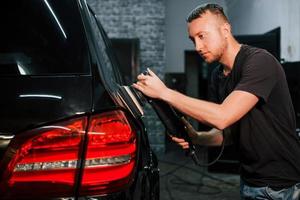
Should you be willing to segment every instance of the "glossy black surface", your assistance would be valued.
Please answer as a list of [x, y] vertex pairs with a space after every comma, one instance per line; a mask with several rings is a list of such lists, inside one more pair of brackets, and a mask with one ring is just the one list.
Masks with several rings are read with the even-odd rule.
[[[93, 198], [102, 200], [109, 199], [159, 199], [159, 173], [156, 156], [151, 152], [145, 126], [139, 116], [134, 116], [122, 102], [119, 96], [119, 86], [123, 84], [115, 58], [112, 53], [110, 43], [100, 23], [90, 11], [84, 0], [67, 0], [63, 1], [49, 0], [40, 1], [36, 0], [12, 0], [1, 4], [1, 19], [2, 29], [6, 33], [1, 35], [0, 52], [0, 89], [1, 93], [0, 104], [0, 142], [0, 164], [9, 145], [9, 141], [14, 139], [2, 139], [11, 135], [19, 135], [31, 129], [81, 115], [90, 115], [114, 109], [121, 109], [125, 112], [128, 119], [137, 135], [137, 150], [136, 165], [131, 183], [126, 190]], [[89, 197], [79, 197], [77, 189], [71, 198], [80, 199], [92, 199]], [[80, 187], [79, 177], [76, 188]], [[42, 199], [49, 199], [47, 196]]]
[[[66, 0], [62, 1], [52, 0], [30, 1], [24, 0], [10, 0], [1, 3], [0, 12], [1, 35], [0, 40], [1, 47], [0, 52], [0, 75], [13, 75], [17, 76], [28, 75], [45, 75], [78, 74], [90, 74], [90, 69], [88, 62], [87, 45], [85, 37], [84, 30], [80, 14], [74, 0]], [[67, 13], [65, 8], [68, 9]]]
[[91, 80], [90, 76], [57, 77], [0, 77], [0, 90], [4, 92], [4, 95], [2, 95], [0, 107], [1, 111], [0, 120], [1, 121], [0, 128], [0, 132], [7, 133], [17, 134], [21, 131], [39, 126], [44, 123], [51, 122], [91, 111], [92, 95]]

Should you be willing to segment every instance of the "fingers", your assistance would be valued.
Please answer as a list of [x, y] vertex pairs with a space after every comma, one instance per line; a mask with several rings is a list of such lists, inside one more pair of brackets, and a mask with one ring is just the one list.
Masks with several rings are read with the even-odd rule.
[[143, 84], [139, 82], [135, 83], [134, 82], [132, 86], [137, 89], [141, 91], [142, 93], [144, 89], [143, 86]]
[[188, 149], [189, 147], [188, 141], [187, 143], [184, 139], [183, 139], [175, 137], [172, 137], [170, 138], [184, 149]]
[[[160, 98], [162, 93], [166, 90], [167, 87], [164, 84], [154, 73], [149, 71], [150, 74], [149, 75], [139, 74], [137, 78], [138, 80], [134, 87], [142, 92], [146, 95], [153, 98]], [[156, 76], [151, 76], [151, 75], [155, 75]]]
[[137, 80], [138, 80], [137, 84], [139, 84], [142, 88], [143, 86], [144, 85], [149, 85], [147, 83], [149, 82], [149, 78], [151, 78], [151, 76], [149, 75], [144, 75], [142, 72], [141, 74], [137, 76]]
[[180, 146], [184, 149], [188, 149], [189, 148], [189, 144], [186, 142], [182, 143], [179, 143]]
[[149, 73], [149, 75], [145, 75], [142, 73], [138, 75], [137, 79], [141, 81], [144, 80], [146, 80], [149, 76], [156, 77], [157, 77], [155, 73], [149, 68], [147, 68], [147, 70]]
[[137, 78], [139, 81], [142, 81], [147, 79], [147, 75], [145, 75], [141, 73], [141, 74], [138, 75]]
[[147, 68], [147, 72], [148, 71], [150, 75], [156, 77], [156, 74], [149, 68]]
[[174, 137], [171, 138], [174, 142], [181, 143], [185, 142], [185, 140], [180, 138]]

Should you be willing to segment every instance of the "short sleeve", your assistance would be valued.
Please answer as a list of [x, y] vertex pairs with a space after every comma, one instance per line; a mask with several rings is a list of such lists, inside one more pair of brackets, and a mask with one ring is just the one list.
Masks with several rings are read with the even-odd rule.
[[271, 55], [265, 51], [261, 51], [256, 53], [252, 55], [245, 61], [243, 66], [241, 70], [241, 76], [240, 80], [234, 90], [240, 90], [248, 92], [253, 94], [266, 102], [268, 101], [269, 96], [277, 81], [277, 73], [279, 64], [277, 60]]

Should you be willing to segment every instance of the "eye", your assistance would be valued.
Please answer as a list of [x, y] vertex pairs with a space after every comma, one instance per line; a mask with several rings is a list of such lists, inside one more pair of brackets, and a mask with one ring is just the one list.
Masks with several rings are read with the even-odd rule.
[[200, 34], [198, 35], [199, 39], [203, 40], [205, 37], [203, 34]]

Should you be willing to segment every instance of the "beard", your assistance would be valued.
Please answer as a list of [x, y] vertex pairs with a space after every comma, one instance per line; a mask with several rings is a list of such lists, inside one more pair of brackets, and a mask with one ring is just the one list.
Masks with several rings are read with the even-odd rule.
[[205, 56], [202, 57], [206, 63], [210, 64], [214, 62], [219, 62], [219, 64], [222, 60], [222, 56], [223, 57], [225, 50], [226, 52], [227, 46], [228, 46], [226, 42], [222, 43], [216, 50], [217, 51], [212, 52], [209, 52], [209, 54], [206, 58]]
[[210, 55], [200, 55], [206, 63], [210, 64], [214, 62], [219, 62], [221, 58], [221, 55], [217, 54], [218, 55], [211, 54], [213, 53], [207, 53]]

